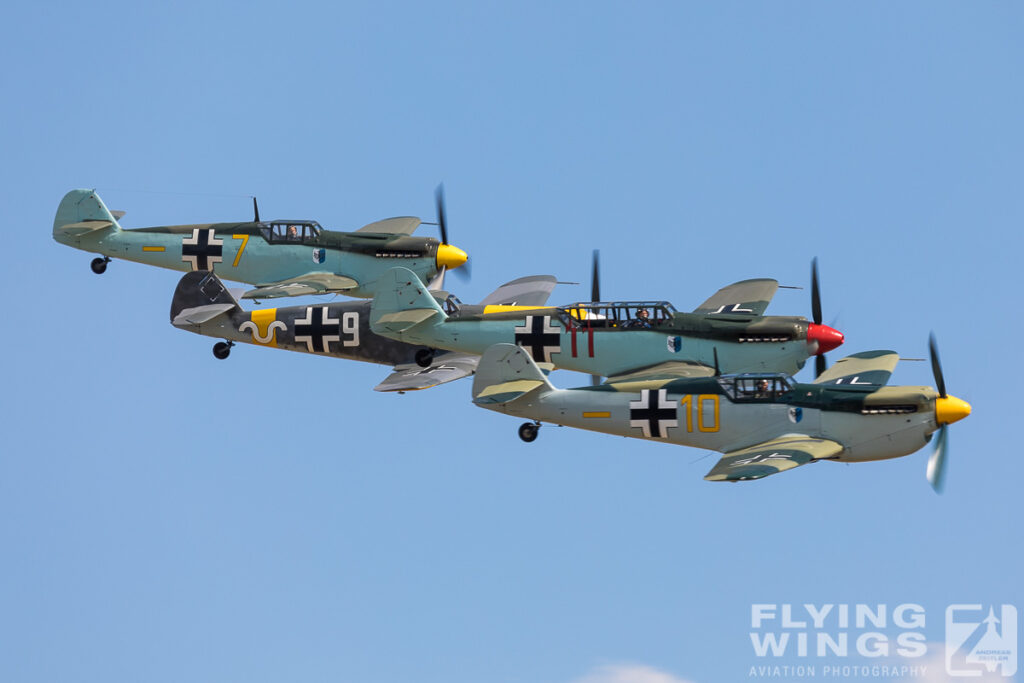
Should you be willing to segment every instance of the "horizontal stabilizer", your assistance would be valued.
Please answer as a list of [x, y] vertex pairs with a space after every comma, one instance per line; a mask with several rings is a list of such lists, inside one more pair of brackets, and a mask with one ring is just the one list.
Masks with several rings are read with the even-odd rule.
[[899, 360], [899, 356], [895, 351], [881, 350], [857, 353], [839, 360], [814, 380], [814, 384], [826, 384], [848, 386], [884, 386], [888, 381]]
[[503, 343], [490, 346], [482, 356], [474, 379], [472, 391], [474, 403], [486, 407], [509, 404], [537, 390], [554, 390], [546, 376], [529, 355], [521, 346]]
[[726, 453], [704, 478], [709, 481], [741, 481], [758, 479], [802, 465], [816, 460], [834, 458], [844, 450], [844, 446], [834, 441], [795, 434], [780, 437], [746, 448]]
[[356, 231], [360, 233], [397, 234], [412, 235], [421, 223], [421, 219], [416, 217], [395, 217], [374, 222], [366, 225]]
[[405, 268], [397, 267], [389, 270], [376, 281], [376, 295], [371, 306], [371, 329], [376, 333], [388, 332], [395, 333], [402, 332], [428, 322], [443, 322], [447, 317], [433, 295], [422, 282], [415, 273]]
[[750, 279], [731, 284], [721, 289], [697, 308], [694, 312], [699, 314], [722, 315], [761, 316], [767, 308], [778, 288], [778, 282], [773, 279]]
[[197, 307], [184, 309], [176, 316], [171, 321], [174, 326], [181, 327], [199, 325], [208, 322], [217, 317], [234, 309], [235, 304], [210, 304]]

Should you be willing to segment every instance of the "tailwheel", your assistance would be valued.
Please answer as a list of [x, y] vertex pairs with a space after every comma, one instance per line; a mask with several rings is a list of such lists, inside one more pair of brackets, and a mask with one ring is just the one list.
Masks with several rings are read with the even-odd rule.
[[90, 267], [94, 273], [99, 274], [104, 273], [107, 267], [107, 263], [109, 263], [111, 259], [108, 257], [103, 257], [101, 258], [97, 257], [91, 261]]
[[427, 368], [432, 364], [435, 354], [435, 349], [425, 348], [417, 351], [415, 355], [415, 361], [420, 367]]
[[518, 434], [521, 440], [528, 443], [533, 442], [537, 437], [540, 426], [540, 422], [528, 422], [521, 425], [518, 430]]
[[230, 354], [230, 350], [234, 343], [230, 341], [216, 343], [213, 347], [213, 355], [218, 359], [223, 360], [228, 358]]

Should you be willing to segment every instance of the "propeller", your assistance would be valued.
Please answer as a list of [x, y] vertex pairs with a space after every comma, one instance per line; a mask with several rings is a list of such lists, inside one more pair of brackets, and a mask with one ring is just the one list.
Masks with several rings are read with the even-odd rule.
[[[599, 259], [599, 250], [595, 249], [592, 256], [592, 271], [591, 302], [600, 302], [600, 297]], [[591, 385], [596, 386], [602, 383], [602, 377], [597, 375], [591, 375]]]
[[929, 337], [929, 353], [933, 375], [940, 398], [946, 398], [947, 394], [935, 337], [933, 332]]
[[947, 430], [949, 425], [968, 416], [972, 407], [966, 402], [947, 393], [936, 341], [933, 332], [929, 337], [929, 352], [933, 375], [938, 393], [935, 399], [935, 420], [939, 427], [933, 452], [928, 461], [926, 475], [929, 482], [937, 493], [942, 492], [948, 448], [948, 437]]
[[437, 186], [435, 194], [437, 217], [440, 232], [441, 244], [439, 248], [439, 263], [441, 267], [450, 266], [450, 269], [454, 269], [455, 273], [464, 280], [468, 280], [471, 276], [470, 266], [467, 255], [461, 250], [451, 245], [448, 238], [444, 186], [442, 182]]
[[[818, 271], [817, 262], [817, 256], [812, 260], [811, 289], [812, 319], [815, 324], [822, 325], [822, 312]], [[827, 361], [824, 354], [819, 354], [815, 356], [815, 376], [817, 377], [823, 374], [827, 368]]]
[[[929, 458], [926, 471], [926, 477], [933, 488], [937, 493], [941, 493], [944, 479], [948, 437], [947, 433], [948, 423], [943, 423], [940, 427], [936, 438], [934, 450]], [[940, 400], [948, 398], [936, 341], [934, 333], [929, 335], [929, 353], [933, 375], [939, 395], [936, 401], [936, 420], [940, 421], [939, 410], [941, 405]]]

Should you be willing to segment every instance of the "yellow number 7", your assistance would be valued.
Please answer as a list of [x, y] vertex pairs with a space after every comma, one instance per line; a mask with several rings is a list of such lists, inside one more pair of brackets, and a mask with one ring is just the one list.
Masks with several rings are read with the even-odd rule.
[[240, 259], [247, 243], [249, 238], [249, 234], [233, 234], [232, 237], [234, 239], [241, 239], [242, 242], [237, 253], [232, 265], [232, 267], [237, 267]]

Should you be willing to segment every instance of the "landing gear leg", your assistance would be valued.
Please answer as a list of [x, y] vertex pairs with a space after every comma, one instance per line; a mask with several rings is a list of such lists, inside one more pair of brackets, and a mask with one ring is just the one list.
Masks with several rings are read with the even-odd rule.
[[213, 355], [218, 359], [222, 360], [227, 359], [230, 354], [230, 350], [234, 343], [233, 341], [217, 342], [213, 347]]
[[518, 434], [521, 440], [528, 443], [532, 442], [537, 438], [539, 429], [542, 423], [534, 421], [536, 422], [528, 422], [521, 425], [518, 430]]
[[95, 274], [101, 274], [105, 272], [107, 265], [111, 260], [110, 258], [106, 256], [101, 258], [98, 257], [92, 260], [90, 265], [92, 270]]
[[415, 355], [415, 362], [421, 367], [428, 367], [432, 364], [435, 354], [435, 349], [424, 348], [417, 351]]

